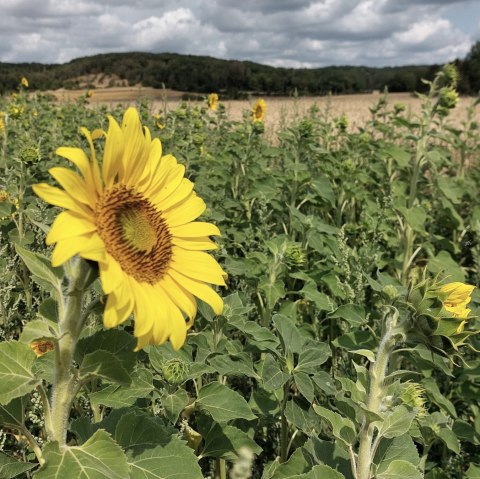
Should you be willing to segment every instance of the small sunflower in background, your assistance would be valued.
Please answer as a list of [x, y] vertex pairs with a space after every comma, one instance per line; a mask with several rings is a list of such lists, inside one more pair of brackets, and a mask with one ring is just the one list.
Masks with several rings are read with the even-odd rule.
[[211, 110], [215, 112], [216, 111], [218, 107], [219, 99], [218, 94], [214, 93], [211, 93], [208, 97], [208, 105]]
[[28, 88], [29, 88], [29, 83], [27, 78], [26, 77], [22, 77], [20, 82], [23, 87]]
[[266, 102], [262, 99], [258, 99], [254, 104], [252, 110], [253, 121], [256, 122], [261, 122], [264, 120], [266, 112]]
[[459, 282], [453, 282], [444, 285], [439, 288], [439, 292], [446, 296], [442, 301], [444, 310], [454, 318], [460, 321], [457, 331], [457, 333], [463, 332], [464, 326], [471, 311], [467, 306], [471, 300], [471, 295], [476, 286], [469, 285]]
[[[210, 285], [225, 285], [226, 275], [215, 259], [204, 251], [218, 248], [208, 236], [221, 234], [214, 224], [194, 221], [205, 211], [205, 203], [193, 190], [194, 184], [184, 177], [185, 169], [172, 155], [162, 156], [162, 147], [159, 138], [152, 139], [148, 128], [142, 126], [136, 109], [128, 108], [120, 124], [110, 116], [108, 132], [82, 130], [90, 146], [90, 158], [81, 148], [60, 147], [57, 154], [70, 160], [80, 170], [81, 176], [67, 168], [55, 167], [48, 170], [64, 190], [45, 183], [34, 185], [34, 192], [47, 202], [66, 209], [55, 220], [47, 237], [47, 244], [56, 244], [52, 256], [52, 265], [59, 266], [77, 254], [82, 258], [98, 262], [101, 284], [107, 298], [104, 314], [104, 325], [110, 329], [127, 320], [132, 312], [134, 316], [134, 334], [137, 338], [137, 351], [149, 344], [161, 344], [168, 340], [176, 350], [184, 344], [187, 331], [192, 325], [197, 310], [196, 297], [208, 303], [217, 315], [223, 311], [223, 301]], [[92, 140], [102, 135], [106, 137], [102, 166], [98, 165]]]

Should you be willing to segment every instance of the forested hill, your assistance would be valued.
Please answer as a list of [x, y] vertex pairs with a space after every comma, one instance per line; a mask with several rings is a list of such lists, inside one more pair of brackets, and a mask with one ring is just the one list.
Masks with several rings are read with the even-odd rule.
[[386, 87], [392, 92], [422, 90], [421, 78], [431, 79], [440, 65], [389, 67], [380, 68], [339, 66], [311, 69], [276, 68], [248, 61], [222, 60], [210, 57], [162, 53], [158, 54], [137, 52], [101, 54], [76, 59], [64, 64], [15, 63], [0, 63], [0, 93], [16, 89], [20, 78], [24, 76], [28, 78], [31, 89], [45, 90], [50, 89], [79, 87], [82, 79], [89, 75], [95, 75], [106, 78], [112, 77], [122, 80], [124, 84], [160, 88], [164, 85], [168, 88], [181, 91], [202, 93], [219, 92], [228, 97], [238, 97], [249, 93], [267, 95], [291, 95], [295, 90], [300, 95], [319, 95], [329, 93], [339, 94], [382, 90]]

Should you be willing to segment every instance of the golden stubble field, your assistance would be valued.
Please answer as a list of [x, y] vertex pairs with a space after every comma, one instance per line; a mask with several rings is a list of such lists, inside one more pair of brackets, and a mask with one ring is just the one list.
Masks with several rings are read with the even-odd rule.
[[[288, 124], [296, 118], [305, 116], [313, 105], [317, 106], [321, 113], [333, 118], [345, 115], [349, 121], [349, 129], [354, 131], [363, 126], [371, 117], [370, 107], [376, 104], [382, 95], [379, 91], [368, 94], [361, 94], [315, 97], [264, 97], [267, 104], [267, 114], [265, 120], [266, 133], [268, 137], [275, 136], [276, 131]], [[113, 87], [93, 89], [93, 95], [89, 100], [92, 106], [103, 104], [113, 106], [119, 104], [132, 105], [141, 100], [146, 99], [151, 102], [152, 113], [174, 110], [181, 102], [182, 92], [140, 87]], [[388, 102], [391, 109], [395, 103], [403, 103], [406, 108], [404, 114], [407, 118], [418, 113], [421, 107], [421, 101], [411, 93], [393, 93], [388, 95]], [[251, 109], [255, 98], [249, 100], [227, 100], [223, 102], [227, 110], [228, 117], [234, 120], [240, 120], [244, 111]], [[459, 127], [467, 117], [467, 109], [475, 99], [468, 97], [462, 97], [456, 107], [446, 121], [452, 125]], [[86, 90], [57, 90], [52, 92], [59, 101], [70, 101], [85, 95]], [[480, 108], [477, 108], [475, 117], [480, 121]]]

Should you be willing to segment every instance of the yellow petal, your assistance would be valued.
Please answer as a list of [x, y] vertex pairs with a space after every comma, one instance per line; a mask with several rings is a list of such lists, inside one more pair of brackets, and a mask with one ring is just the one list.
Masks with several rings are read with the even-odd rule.
[[90, 147], [91, 154], [91, 158], [90, 162], [93, 179], [96, 190], [100, 195], [103, 191], [103, 187], [100, 175], [100, 171], [94, 148], [92, 137], [89, 131], [84, 127], [82, 127], [81, 130], [88, 142]]
[[[176, 166], [169, 171], [164, 181], [158, 185], [155, 192], [150, 197], [153, 204], [158, 205], [160, 210], [165, 210], [171, 207], [174, 203], [165, 201], [169, 196], [177, 190], [184, 180], [190, 182], [184, 178], [185, 170], [185, 166], [177, 164]], [[194, 185], [184, 196], [184, 198], [189, 194]], [[187, 190], [189, 185], [186, 183]]]
[[107, 301], [104, 312], [104, 323], [105, 327], [110, 328], [117, 326], [127, 320], [131, 313], [133, 309], [133, 301], [128, 301], [124, 306], [120, 306], [117, 299], [115, 295], [110, 295], [107, 297]]
[[88, 236], [78, 236], [74, 240], [70, 239], [64, 240], [57, 242], [55, 247], [53, 251], [51, 260], [52, 266], [56, 267], [61, 265], [70, 259], [70, 258], [79, 253], [84, 244], [88, 240]]
[[54, 167], [48, 170], [49, 172], [72, 198], [83, 203], [93, 209], [97, 200], [96, 191], [89, 189], [85, 181], [80, 178], [76, 173], [68, 169], [60, 167]]
[[82, 174], [86, 181], [90, 182], [91, 186], [94, 186], [92, 173], [89, 159], [83, 150], [79, 148], [61, 147], [56, 150], [56, 154], [65, 158], [69, 160], [76, 165]]
[[105, 259], [106, 250], [105, 249], [105, 245], [103, 241], [98, 234], [95, 233], [85, 241], [80, 250], [79, 254], [82, 258], [87, 259], [94, 261], [103, 262]]
[[183, 178], [180, 184], [169, 196], [164, 199], [157, 201], [152, 199], [152, 203], [157, 206], [160, 211], [167, 210], [177, 204], [185, 200], [189, 196], [193, 189], [194, 185], [189, 179]]
[[154, 294], [154, 291], [152, 286], [146, 283], [139, 283], [133, 278], [129, 277], [129, 280], [134, 300], [134, 322], [135, 324], [134, 333], [136, 337], [142, 336], [149, 333], [153, 326], [153, 322], [155, 318], [156, 308], [153, 303], [157, 300]]
[[169, 270], [168, 274], [172, 279], [183, 287], [192, 294], [206, 303], [210, 305], [216, 314], [221, 314], [223, 310], [223, 300], [211, 287], [201, 282], [192, 279], [184, 275], [173, 270]]
[[219, 285], [225, 285], [224, 277], [227, 275], [225, 273], [213, 257], [206, 253], [195, 251], [189, 251], [176, 247], [172, 248], [173, 255], [169, 266], [176, 271], [184, 275], [203, 282]]
[[100, 263], [99, 266], [100, 277], [102, 285], [102, 288], [105, 294], [109, 294], [118, 288], [121, 283], [125, 280], [123, 271], [117, 261], [106, 252], [105, 258], [105, 262]]
[[180, 309], [192, 320], [195, 318], [197, 311], [197, 305], [194, 296], [169, 276], [165, 275], [157, 286], [163, 289], [165, 293], [174, 303]]
[[123, 134], [120, 127], [114, 118], [108, 115], [109, 127], [106, 138], [102, 168], [104, 182], [107, 188], [111, 187], [115, 180], [115, 177], [123, 171], [122, 159], [124, 147], [124, 141]]
[[96, 227], [94, 223], [83, 218], [70, 211], [63, 211], [55, 219], [47, 236], [46, 241], [47, 245], [55, 243], [59, 241], [87, 234], [96, 230]]
[[219, 248], [215, 243], [208, 239], [204, 238], [188, 238], [188, 239], [172, 237], [172, 244], [173, 244], [187, 250], [203, 251], [204, 250], [214, 250]]
[[213, 224], [205, 222], [192, 222], [179, 226], [171, 227], [170, 232], [174, 237], [189, 238], [198, 238], [198, 237], [215, 235], [219, 236], [221, 235], [218, 227]]
[[54, 187], [45, 183], [40, 183], [32, 186], [33, 191], [41, 198], [45, 201], [55, 206], [57, 206], [74, 211], [84, 218], [89, 219], [91, 218], [91, 212], [89, 208], [73, 199], [64, 191], [56, 187]]
[[192, 192], [188, 198], [180, 205], [172, 208], [166, 211], [162, 211], [162, 216], [166, 221], [169, 227], [174, 227], [186, 224], [191, 222], [198, 218], [205, 210], [206, 206], [203, 200], [197, 196], [195, 192]]

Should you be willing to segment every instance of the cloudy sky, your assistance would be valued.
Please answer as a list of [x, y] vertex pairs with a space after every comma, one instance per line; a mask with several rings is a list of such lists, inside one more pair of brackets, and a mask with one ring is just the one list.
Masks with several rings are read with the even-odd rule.
[[480, 0], [100, 0], [0, 0], [0, 62], [23, 62], [62, 63], [78, 57], [99, 53], [136, 51], [167, 52], [213, 56], [218, 58], [248, 60], [276, 66], [311, 67], [334, 65], [361, 65], [376, 66], [441, 63], [465, 57], [474, 41], [480, 40]]

